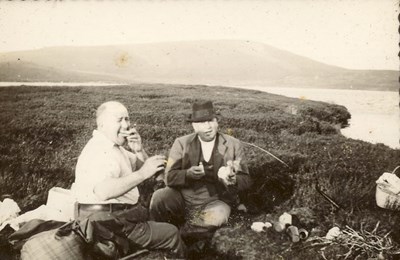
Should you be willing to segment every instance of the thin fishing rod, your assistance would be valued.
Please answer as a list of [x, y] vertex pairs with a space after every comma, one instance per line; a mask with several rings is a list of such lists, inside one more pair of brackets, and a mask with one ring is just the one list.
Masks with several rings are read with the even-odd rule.
[[289, 168], [290, 168], [288, 164], [287, 164], [276, 156], [271, 153], [268, 151], [256, 145], [242, 141], [242, 143], [252, 146], [259, 149], [264, 152], [268, 154], [283, 164]]

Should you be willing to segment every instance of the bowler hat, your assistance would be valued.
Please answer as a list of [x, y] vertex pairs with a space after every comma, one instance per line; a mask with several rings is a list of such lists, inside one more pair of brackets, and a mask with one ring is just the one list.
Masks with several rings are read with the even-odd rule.
[[195, 102], [192, 107], [192, 112], [187, 119], [188, 122], [199, 122], [210, 121], [214, 119], [219, 113], [214, 110], [213, 103], [210, 101], [206, 101], [204, 102]]

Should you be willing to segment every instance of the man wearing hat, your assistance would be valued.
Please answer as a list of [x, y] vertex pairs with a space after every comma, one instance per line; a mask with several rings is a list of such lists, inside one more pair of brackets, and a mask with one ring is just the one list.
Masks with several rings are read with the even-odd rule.
[[209, 233], [227, 222], [231, 212], [231, 208], [237, 205], [239, 192], [249, 188], [250, 184], [248, 169], [245, 164], [244, 155], [241, 142], [231, 136], [218, 132], [218, 126], [217, 115], [211, 101], [193, 103], [192, 113], [187, 121], [192, 123], [194, 133], [176, 139], [171, 149], [168, 160], [165, 179], [167, 187], [154, 193], [150, 204], [150, 213], [152, 218], [157, 221], [166, 221], [182, 227], [181, 232], [182, 236], [191, 233]]

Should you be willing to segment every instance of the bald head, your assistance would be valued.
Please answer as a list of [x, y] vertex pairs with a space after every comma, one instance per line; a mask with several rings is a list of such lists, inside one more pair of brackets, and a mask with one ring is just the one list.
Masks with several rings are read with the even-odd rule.
[[109, 101], [99, 106], [96, 112], [96, 116], [97, 130], [101, 132], [109, 139], [113, 142], [118, 145], [123, 145], [126, 140], [126, 135], [123, 133], [130, 129], [130, 122], [128, 112], [125, 106], [119, 102], [113, 101]]
[[96, 120], [97, 126], [98, 128], [102, 125], [103, 119], [104, 121], [105, 116], [117, 110], [126, 110], [125, 106], [121, 103], [117, 101], [109, 101], [102, 104], [97, 108], [96, 113]]

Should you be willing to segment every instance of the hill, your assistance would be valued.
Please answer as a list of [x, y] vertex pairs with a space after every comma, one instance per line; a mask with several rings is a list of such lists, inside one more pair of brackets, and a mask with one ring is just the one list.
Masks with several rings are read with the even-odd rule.
[[93, 73], [88, 73], [65, 70], [57, 69], [53, 67], [49, 67], [35, 64], [30, 62], [17, 61], [19, 62], [4, 62], [0, 63], [0, 77], [1, 81], [8, 82], [13, 82], [17, 81], [22, 82], [85, 82], [93, 81], [110, 82], [114, 82], [123, 81], [115, 76], [108, 76], [103, 74]]
[[[355, 89], [388, 90], [397, 91], [398, 85], [398, 73], [394, 71], [387, 71], [349, 70], [325, 64], [282, 50], [260, 43], [235, 40], [211, 40], [207, 41], [173, 42], [107, 46], [79, 47], [52, 47], [36, 50], [4, 53], [0, 54], [0, 62], [14, 65], [20, 62], [26, 62], [39, 67], [43, 66], [63, 71], [88, 74], [90, 80], [95, 81], [110, 78], [118, 81], [129, 82], [223, 85], [235, 86], [240, 85], [263, 85], [272, 86], [334, 88]], [[49, 81], [45, 72], [38, 78], [42, 81]], [[0, 75], [0, 81], [10, 81], [13, 76], [5, 77]]]
[[[306, 209], [309, 214], [302, 218], [308, 222], [305, 228], [317, 230], [322, 237], [333, 225], [343, 227], [347, 225], [356, 230], [375, 230], [381, 239], [390, 231], [390, 238], [400, 242], [399, 227], [400, 215], [396, 212], [378, 208], [375, 203], [375, 181], [384, 172], [392, 171], [399, 164], [400, 150], [394, 150], [381, 144], [376, 145], [343, 137], [339, 132], [340, 125], [345, 125], [351, 116], [343, 106], [290, 98], [257, 91], [219, 87], [133, 84], [128, 86], [108, 87], [0, 87], [0, 195], [10, 194], [24, 211], [35, 208], [44, 203], [49, 189], [54, 186], [69, 188], [73, 180], [77, 158], [95, 127], [95, 110], [98, 105], [107, 100], [118, 100], [127, 105], [132, 123], [136, 123], [149, 155], [167, 154], [175, 138], [193, 132], [191, 125], [184, 120], [191, 109], [193, 101], [200, 98], [213, 100], [221, 115], [219, 119], [220, 130], [243, 141], [266, 149], [289, 165], [286, 167], [264, 152], [249, 145], [243, 145], [251, 176], [254, 181], [253, 187], [242, 200], [248, 207], [249, 213], [234, 214], [230, 224], [219, 231], [214, 238], [220, 258], [213, 254], [208, 259], [310, 259], [338, 259], [337, 255], [346, 253], [349, 247], [339, 247], [345, 251], [326, 246], [322, 254], [319, 248], [305, 243], [290, 244], [284, 233], [274, 234], [271, 229], [266, 233], [255, 233], [249, 228], [253, 221], [271, 221], [272, 217], [294, 209]], [[147, 205], [154, 186], [153, 179], [140, 186], [142, 204]], [[380, 251], [353, 250], [348, 259], [368, 259], [366, 252], [370, 252], [370, 258], [376, 258]], [[323, 191], [335, 200], [343, 209], [338, 211], [317, 192], [315, 186], [318, 181]], [[386, 249], [382, 254], [387, 260], [393, 252]], [[147, 255], [142, 259], [159, 259]]]

